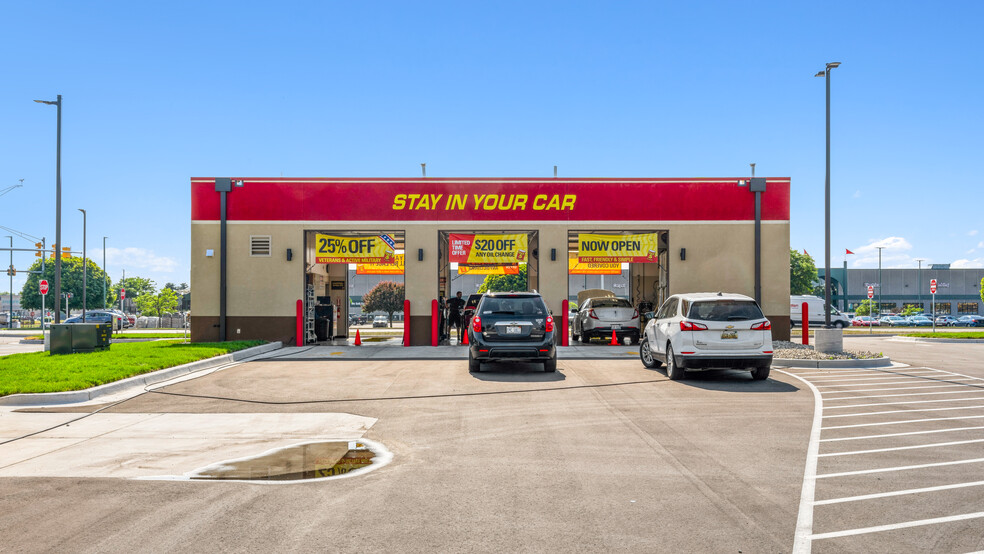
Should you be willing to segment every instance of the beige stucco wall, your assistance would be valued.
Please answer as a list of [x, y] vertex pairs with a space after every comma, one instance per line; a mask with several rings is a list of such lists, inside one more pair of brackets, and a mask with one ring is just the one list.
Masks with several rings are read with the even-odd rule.
[[[560, 313], [562, 300], [568, 296], [567, 249], [569, 231], [669, 231], [669, 293], [719, 290], [754, 295], [754, 226], [752, 222], [650, 224], [644, 227], [634, 224], [628, 230], [617, 224], [523, 223], [500, 222], [488, 223], [362, 224], [341, 226], [331, 222], [291, 223], [229, 222], [228, 227], [228, 279], [227, 308], [229, 316], [294, 316], [296, 300], [303, 298], [306, 263], [314, 263], [310, 248], [305, 256], [304, 231], [405, 231], [407, 298], [411, 300], [413, 315], [429, 315], [431, 302], [438, 294], [438, 231], [539, 231], [539, 289], [556, 315]], [[199, 316], [217, 316], [219, 312], [219, 224], [215, 222], [193, 222], [191, 236], [191, 256], [192, 314]], [[762, 297], [764, 311], [771, 316], [788, 315], [789, 277], [789, 223], [764, 222], [762, 226]], [[249, 257], [249, 235], [271, 235], [271, 257]], [[286, 248], [293, 249], [293, 261], [286, 261]], [[557, 248], [557, 261], [550, 261], [551, 248]], [[680, 261], [680, 248], [687, 248], [686, 260]], [[418, 261], [418, 249], [424, 249], [424, 261]], [[214, 249], [214, 256], [206, 258], [205, 249]]]

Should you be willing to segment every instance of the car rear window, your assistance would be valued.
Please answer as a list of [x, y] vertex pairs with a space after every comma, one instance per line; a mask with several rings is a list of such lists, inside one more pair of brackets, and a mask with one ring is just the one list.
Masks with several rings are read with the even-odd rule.
[[480, 307], [480, 312], [484, 315], [504, 314], [517, 315], [543, 315], [547, 312], [541, 298], [535, 297], [486, 297]]
[[694, 302], [690, 309], [687, 318], [709, 321], [736, 321], [760, 319], [764, 317], [761, 310], [754, 301], [742, 300], [717, 300], [704, 302]]
[[611, 308], [632, 307], [628, 300], [619, 298], [597, 298], [592, 300], [592, 308]]

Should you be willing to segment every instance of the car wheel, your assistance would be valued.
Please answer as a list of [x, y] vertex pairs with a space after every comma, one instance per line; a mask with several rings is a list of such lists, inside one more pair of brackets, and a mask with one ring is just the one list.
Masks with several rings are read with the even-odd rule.
[[480, 361], [474, 358], [469, 350], [468, 364], [469, 372], [474, 373], [480, 371]]
[[580, 335], [573, 333], [572, 336], [572, 340], [573, 342], [577, 342], [579, 339]]
[[836, 322], [835, 322], [834, 326], [837, 328], [842, 329], [845, 327], [844, 323], [840, 321]]
[[751, 373], [753, 380], [763, 380], [767, 379], [770, 373], [771, 366], [764, 366], [762, 367], [758, 367], [752, 370]]
[[640, 336], [637, 334], [630, 336], [630, 344], [635, 345], [641, 344], [640, 343]]
[[642, 340], [640, 348], [640, 359], [645, 367], [651, 369], [660, 367], [662, 364], [661, 360], [656, 359], [652, 352], [648, 338]]
[[666, 349], [666, 369], [667, 377], [671, 380], [681, 380], [684, 376], [684, 369], [678, 365], [673, 352], [672, 346], [668, 343]]
[[555, 372], [557, 367], [557, 358], [552, 358], [547, 360], [543, 364], [545, 372], [550, 373]]
[[588, 344], [590, 341], [590, 337], [586, 334], [582, 334], [580, 338], [581, 342], [585, 344]]

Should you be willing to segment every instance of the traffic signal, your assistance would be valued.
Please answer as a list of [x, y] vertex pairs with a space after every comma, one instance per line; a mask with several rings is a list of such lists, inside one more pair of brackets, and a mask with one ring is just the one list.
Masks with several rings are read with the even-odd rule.
[[72, 257], [71, 252], [71, 247], [62, 247], [63, 253], [62, 251], [61, 257], [67, 259]]
[[7, 275], [10, 276], [16, 276], [16, 270], [13, 265], [10, 265], [7, 270]]
[[38, 250], [35, 254], [36, 257], [43, 257], [44, 253], [44, 246], [42, 242], [37, 242], [35, 245]]

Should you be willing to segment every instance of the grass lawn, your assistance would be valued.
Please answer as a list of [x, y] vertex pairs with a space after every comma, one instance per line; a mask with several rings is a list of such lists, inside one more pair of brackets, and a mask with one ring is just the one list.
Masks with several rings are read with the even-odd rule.
[[221, 355], [259, 345], [265, 341], [234, 341], [222, 343], [186, 343], [182, 341], [158, 341], [154, 342], [114, 344], [106, 351], [82, 354], [54, 355], [44, 352], [14, 354], [0, 357], [0, 396], [19, 393], [37, 393], [81, 390], [141, 374]]
[[984, 340], [984, 331], [979, 331], [975, 332], [953, 332], [937, 333], [927, 332], [911, 333], [906, 336], [925, 338], [963, 339], [979, 339]]

